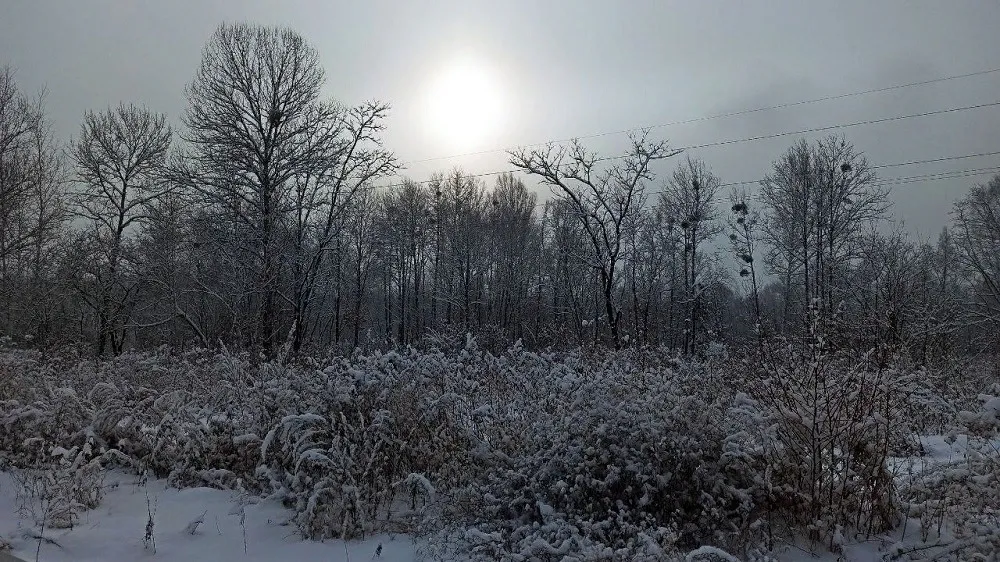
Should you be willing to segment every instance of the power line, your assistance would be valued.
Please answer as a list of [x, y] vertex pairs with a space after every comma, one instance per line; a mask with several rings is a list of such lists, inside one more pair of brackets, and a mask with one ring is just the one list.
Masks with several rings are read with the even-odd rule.
[[906, 177], [892, 178], [877, 181], [875, 185], [882, 186], [911, 183], [922, 181], [932, 181], [991, 174], [1000, 172], [1000, 166], [972, 169], [948, 172], [943, 172], [935, 174], [926, 174]]
[[[846, 98], [873, 94], [948, 81], [985, 75], [1000, 72], [1000, 68], [994, 68], [980, 71], [962, 74], [859, 91], [844, 93], [756, 108], [716, 114], [642, 127], [597, 133], [570, 138], [523, 145], [520, 146], [524, 148], [541, 146], [551, 143], [562, 143], [580, 139], [586, 139], [631, 133], [647, 129], [656, 129], [744, 115]], [[402, 164], [412, 164], [451, 159], [506, 151], [516, 147], [506, 147], [441, 156], [407, 161]]]
[[[1000, 165], [991, 167], [967, 169], [899, 177], [881, 179], [873, 183], [871, 187], [881, 187], [931, 181], [936, 181], [991, 174], [1000, 173]], [[718, 187], [758, 184], [764, 178], [760, 179], [738, 182], [721, 183]], [[644, 192], [645, 196], [662, 195], [666, 190]], [[544, 206], [547, 202], [540, 202], [535, 205], [536, 208]]]
[[[877, 180], [871, 185], [875, 187], [919, 182], [922, 181], [932, 181], [974, 176], [1000, 172], [1000, 166], [992, 166], [994, 167], [978, 168], [916, 175], [881, 179]], [[723, 187], [743, 185], [751, 185], [759, 183], [762, 179], [737, 182], [722, 183], [717, 187]], [[646, 192], [647, 195], [655, 195], [664, 193], [664, 190]]]
[[[876, 187], [919, 182], [922, 181], [933, 181], [988, 174], [1000, 172], [1000, 166], [969, 169], [963, 170], [955, 170], [951, 171], [881, 179], [877, 180], [871, 186]], [[723, 187], [745, 185], [752, 185], [763, 181], [763, 177], [761, 179], [737, 182], [722, 183], [717, 187]], [[664, 190], [646, 193], [649, 195], [664, 193]]]
[[[930, 163], [934, 163], [979, 157], [996, 155], [1000, 155], [1000, 151], [986, 152], [963, 155], [909, 161], [898, 163], [886, 164], [871, 166], [871, 169], [878, 169], [923, 164]], [[760, 179], [729, 182], [720, 184], [719, 187], [725, 187], [755, 184], [763, 180], [763, 178]], [[984, 170], [993, 168], [982, 168]], [[945, 174], [951, 172], [941, 172]]]
[[997, 155], [1000, 155], [1000, 151], [996, 151], [992, 152], [987, 152], [964, 155], [921, 160], [909, 161], [900, 163], [876, 165], [871, 167], [874, 169], [897, 167], [920, 164], [932, 163], [977, 157]]
[[[797, 135], [892, 122], [909, 119], [933, 116], [991, 107], [1000, 106], [1000, 101], [991, 102], [904, 115], [858, 121], [848, 123], [766, 134], [736, 139], [731, 139], [681, 147], [680, 150], [687, 150], [732, 145]], [[518, 172], [518, 168], [474, 174], [464, 174], [468, 177], [480, 178]], [[621, 155], [599, 158], [595, 161], [605, 161], [618, 160], [625, 157]], [[386, 188], [401, 187], [406, 184], [405, 183], [388, 184], [380, 187]], [[417, 184], [427, 184], [434, 180], [409, 180]]]
[[890, 122], [907, 119], [938, 115], [997, 106], [1000, 105], [1000, 101], [992, 102], [925, 112], [891, 117], [858, 121], [845, 124], [825, 126], [799, 130], [782, 132], [738, 139], [732, 139], [682, 147], [681, 150], [688, 150], [729, 145], [783, 137], [808, 133], [820, 132], [839, 129]]

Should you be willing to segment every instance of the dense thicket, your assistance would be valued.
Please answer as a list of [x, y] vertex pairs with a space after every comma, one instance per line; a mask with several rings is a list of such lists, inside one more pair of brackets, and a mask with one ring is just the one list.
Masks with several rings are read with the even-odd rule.
[[[673, 560], [699, 545], [712, 545], [758, 560], [787, 541], [802, 540], [809, 548], [838, 550], [846, 544], [881, 536], [910, 517], [910, 537], [921, 533], [924, 550], [942, 546], [941, 537], [962, 538], [943, 545], [989, 559], [1000, 551], [995, 519], [998, 495], [995, 447], [1000, 403], [996, 372], [985, 362], [954, 363], [952, 371], [929, 371], [902, 360], [886, 368], [876, 355], [831, 351], [820, 343], [774, 347], [758, 357], [716, 357], [705, 362], [668, 359], [660, 349], [536, 354], [517, 346], [496, 354], [481, 350], [473, 338], [453, 348], [431, 351], [408, 350], [310, 358], [296, 363], [257, 360], [248, 353], [184, 352], [129, 352], [105, 361], [72, 354], [0, 349], [0, 434], [0, 466], [26, 478], [46, 478], [34, 525], [71, 527], [101, 502], [103, 473], [115, 467], [168, 479], [175, 486], [212, 486], [240, 490], [242, 500], [266, 495], [289, 506], [297, 530], [306, 538], [354, 537], [383, 532], [417, 532], [431, 539], [424, 546], [442, 556], [455, 549], [476, 560]], [[927, 434], [961, 434], [971, 446], [978, 435], [982, 451], [914, 476], [904, 459], [918, 453]]]

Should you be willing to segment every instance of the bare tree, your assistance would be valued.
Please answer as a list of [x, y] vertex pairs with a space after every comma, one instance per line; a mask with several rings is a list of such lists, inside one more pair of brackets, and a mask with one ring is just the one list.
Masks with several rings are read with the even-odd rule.
[[[803, 140], [791, 148], [774, 164], [773, 171], [761, 181], [761, 200], [764, 216], [762, 231], [764, 241], [771, 247], [765, 259], [772, 272], [784, 278], [786, 286], [786, 305], [792, 302], [794, 293], [800, 297], [803, 326], [811, 326], [808, 311], [814, 307], [826, 323], [848, 291], [843, 278], [852, 260], [859, 258], [860, 241], [867, 227], [883, 217], [888, 207], [886, 189], [876, 183], [875, 173], [865, 157], [843, 138], [829, 137], [811, 145]], [[797, 291], [793, 291], [793, 280], [797, 285]]]
[[6, 273], [7, 267], [7, 258], [30, 246], [32, 234], [23, 212], [29, 204], [32, 183], [31, 179], [32, 133], [40, 126], [41, 110], [17, 89], [12, 70], [6, 67], [0, 70], [0, 264]]
[[28, 98], [18, 90], [11, 69], [0, 69], [0, 294], [6, 319], [0, 330], [21, 333], [44, 341], [54, 326], [54, 314], [59, 302], [56, 287], [54, 250], [66, 218], [64, 192], [66, 176], [61, 147], [57, 144], [44, 114], [45, 91], [34, 98]]
[[734, 189], [730, 194], [731, 212], [728, 222], [730, 233], [729, 238], [732, 250], [739, 261], [740, 266], [739, 277], [749, 282], [754, 324], [754, 330], [760, 347], [765, 336], [760, 301], [760, 291], [756, 261], [759, 234], [758, 229], [761, 218], [759, 210], [750, 208], [747, 202], [748, 198], [746, 191]]
[[852, 295], [856, 304], [850, 316], [856, 319], [850, 331], [853, 336], [853, 344], [860, 348], [875, 347], [879, 361], [887, 361], [889, 356], [901, 350], [907, 344], [914, 327], [910, 304], [917, 298], [915, 294], [918, 262], [914, 258], [914, 247], [901, 230], [897, 229], [887, 234], [872, 231], [866, 238], [861, 260], [856, 269]]
[[952, 353], [956, 349], [961, 331], [970, 330], [972, 323], [966, 321], [966, 302], [967, 284], [962, 280], [966, 277], [962, 267], [960, 252], [956, 245], [955, 237], [950, 229], [944, 227], [934, 247], [924, 243], [918, 255], [919, 297], [911, 305], [920, 324], [915, 355], [924, 364]]
[[294, 309], [294, 325], [292, 347], [296, 352], [300, 349], [309, 330], [310, 314], [325, 263], [332, 254], [337, 274], [337, 304], [335, 308], [335, 341], [339, 341], [342, 326], [340, 284], [346, 250], [344, 215], [359, 191], [372, 189], [374, 180], [394, 175], [400, 166], [392, 153], [384, 149], [380, 138], [389, 109], [388, 105], [377, 102], [367, 102], [353, 108], [338, 111], [337, 121], [324, 123], [308, 137], [312, 143], [333, 143], [336, 150], [332, 155], [319, 151], [316, 165], [293, 177], [294, 246], [292, 302]]
[[139, 288], [136, 320], [129, 326], [151, 333], [151, 341], [168, 341], [177, 346], [186, 342], [193, 332], [199, 343], [207, 348], [211, 343], [205, 331], [206, 320], [198, 307], [192, 302], [199, 293], [191, 272], [197, 262], [195, 251], [198, 244], [190, 232], [193, 221], [187, 201], [176, 193], [170, 193], [150, 204], [148, 224], [136, 242], [136, 265]]
[[482, 320], [481, 280], [486, 268], [484, 251], [486, 220], [485, 212], [486, 200], [486, 186], [481, 180], [456, 168], [438, 182], [431, 182], [434, 193], [434, 223], [443, 227], [435, 232], [443, 235], [436, 241], [437, 255], [435, 271], [437, 288], [434, 304], [443, 311], [443, 324], [457, 323], [462, 330], [469, 331]]
[[[178, 170], [178, 179], [204, 196], [207, 205], [248, 233], [248, 262], [239, 266], [255, 278], [246, 303], [257, 312], [254, 342], [268, 354], [273, 354], [281, 327], [280, 314], [284, 303], [292, 309], [293, 340], [296, 348], [302, 343], [309, 306], [318, 274], [335, 241], [340, 240], [341, 209], [356, 189], [379, 177], [394, 174], [397, 164], [391, 153], [382, 149], [378, 138], [388, 106], [373, 102], [350, 110], [318, 99], [325, 77], [317, 51], [295, 32], [287, 29], [237, 24], [219, 26], [204, 50], [201, 65], [187, 91], [189, 105], [184, 120], [187, 130], [184, 137], [190, 145]], [[293, 276], [291, 295], [283, 289], [283, 278]]]
[[585, 149], [577, 140], [567, 148], [557, 148], [551, 145], [543, 149], [519, 149], [510, 153], [511, 163], [517, 168], [528, 174], [538, 176], [542, 182], [554, 188], [557, 196], [570, 201], [579, 218], [589, 240], [591, 252], [587, 261], [599, 274], [606, 317], [614, 346], [620, 349], [622, 342], [619, 326], [619, 314], [615, 296], [618, 268], [622, 259], [625, 226], [643, 206], [645, 182], [653, 179], [652, 162], [678, 154], [677, 150], [670, 150], [665, 142], [648, 142], [644, 135], [631, 138], [631, 149], [617, 162], [600, 171], [597, 166], [603, 159]]
[[183, 137], [191, 145], [184, 155], [181, 179], [206, 198], [206, 205], [245, 228], [251, 263], [242, 264], [242, 268], [255, 276], [250, 307], [257, 309], [255, 342], [269, 354], [275, 351], [281, 266], [283, 222], [292, 208], [290, 196], [295, 176], [314, 171], [318, 161], [334, 157], [337, 148], [330, 137], [316, 138], [318, 130], [329, 130], [338, 117], [332, 105], [319, 110], [317, 104], [324, 76], [316, 50], [291, 30], [237, 24], [220, 26], [205, 47], [200, 67], [187, 90], [189, 105], [183, 120], [187, 129]]
[[975, 280], [973, 285], [975, 300], [973, 311], [979, 321], [995, 327], [1000, 325], [1000, 175], [993, 177], [988, 183], [975, 186], [955, 206], [956, 240], [961, 259], [974, 275]]
[[[541, 219], [542, 243], [540, 259], [544, 262], [543, 278], [539, 284], [548, 290], [549, 302], [542, 310], [550, 312], [547, 318], [549, 325], [544, 328], [536, 326], [536, 333], [544, 331], [549, 334], [545, 339], [554, 343], [564, 343], [569, 334], [575, 334], [578, 341], [583, 342], [585, 327], [600, 314], [590, 310], [586, 305], [586, 295], [594, 292], [591, 288], [594, 276], [588, 249], [589, 245], [577, 211], [569, 199], [556, 198], [546, 202]], [[594, 322], [595, 338], [596, 342], [598, 323]]]
[[488, 228], [488, 243], [493, 251], [485, 250], [487, 283], [480, 283], [479, 287], [485, 285], [493, 292], [489, 297], [489, 315], [497, 326], [511, 338], [522, 337], [527, 318], [526, 310], [531, 286], [538, 283], [537, 275], [538, 265], [534, 258], [540, 241], [540, 232], [534, 214], [537, 196], [529, 192], [522, 181], [511, 174], [503, 174], [497, 178], [493, 191], [487, 197], [486, 221]]
[[121, 353], [135, 285], [123, 272], [127, 239], [148, 215], [149, 207], [165, 194], [167, 187], [163, 173], [171, 138], [171, 131], [164, 116], [136, 106], [124, 104], [113, 110], [86, 113], [79, 138], [74, 141], [71, 149], [80, 186], [74, 198], [77, 213], [89, 222], [88, 232], [92, 239], [89, 247], [99, 252], [88, 265], [96, 277], [96, 284], [82, 283], [83, 295], [98, 315], [98, 330], [97, 353], [103, 354], [109, 342], [114, 353]]
[[376, 230], [378, 214], [377, 202], [372, 190], [361, 190], [352, 201], [346, 217], [348, 251], [353, 268], [353, 288], [351, 318], [352, 344], [355, 348], [361, 344], [361, 329], [372, 307], [368, 306], [370, 298], [369, 289], [372, 273], [376, 263], [380, 256], [380, 247], [378, 234]]
[[400, 189], [383, 194], [380, 246], [385, 256], [386, 271], [390, 276], [386, 288], [386, 335], [403, 344], [409, 343], [418, 337], [423, 327], [425, 302], [421, 299], [431, 261], [431, 197], [429, 192], [412, 180], [406, 180]]
[[673, 219], [673, 223], [680, 227], [682, 234], [683, 291], [682, 296], [685, 311], [683, 347], [685, 353], [692, 354], [696, 352], [699, 330], [701, 295], [707, 286], [699, 280], [699, 274], [703, 266], [699, 248], [721, 232], [716, 205], [721, 180], [701, 161], [688, 158], [675, 169], [660, 196], [659, 208]]
[[[65, 330], [59, 325], [58, 318], [65, 310], [65, 280], [58, 274], [59, 256], [69, 216], [66, 193], [69, 177], [69, 172], [63, 146], [56, 141], [50, 122], [43, 115], [32, 133], [30, 202], [25, 211], [31, 235], [31, 247], [24, 255], [25, 279], [30, 280], [24, 290], [25, 297], [22, 303], [25, 313], [24, 318], [31, 323], [24, 328], [41, 343]], [[41, 113], [45, 92], [38, 97], [37, 106]]]

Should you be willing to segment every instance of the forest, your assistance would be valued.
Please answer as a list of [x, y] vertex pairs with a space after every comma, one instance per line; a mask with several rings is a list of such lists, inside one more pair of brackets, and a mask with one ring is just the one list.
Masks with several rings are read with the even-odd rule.
[[[510, 148], [508, 171], [482, 174], [455, 168], [414, 179], [383, 139], [391, 106], [377, 100], [349, 106], [325, 97], [326, 77], [317, 49], [292, 29], [225, 23], [211, 36], [185, 90], [188, 106], [180, 117], [151, 112], [139, 101], [86, 111], [73, 138], [57, 138], [46, 112], [46, 93], [21, 90], [14, 67], [0, 71], [0, 472], [0, 484], [20, 491], [10, 505], [19, 522], [0, 517], [0, 547], [37, 560], [72, 560], [73, 530], [114, 491], [104, 480], [124, 474], [172, 488], [213, 488], [237, 492], [242, 555], [249, 556], [246, 511], [266, 498], [291, 510], [288, 522], [303, 539], [378, 540], [378, 557], [389, 533], [412, 537], [415, 555], [438, 560], [777, 560], [809, 553], [859, 559], [990, 559], [1000, 553], [998, 464], [1000, 391], [996, 361], [1000, 315], [1000, 175], [957, 173], [942, 177], [960, 188], [948, 225], [935, 240], [917, 240], [893, 219], [889, 189], [915, 179], [887, 171], [901, 162], [872, 162], [842, 133], [794, 137], [753, 184], [716, 176], [710, 162], [645, 130], [634, 131], [621, 154], [598, 154], [582, 140]], [[135, 549], [168, 545], [147, 487]], [[206, 514], [185, 528], [196, 536]]]
[[350, 108], [320, 97], [324, 74], [316, 53], [296, 34], [228, 27], [212, 39], [189, 87], [182, 131], [171, 130], [167, 117], [130, 104], [88, 112], [73, 139], [55, 139], [46, 121], [44, 96], [18, 91], [13, 68], [0, 73], [0, 183], [0, 292], [3, 335], [17, 345], [44, 347], [77, 344], [101, 356], [162, 345], [253, 349], [272, 357], [279, 349], [385, 349], [471, 333], [496, 350], [519, 339], [530, 348], [580, 346], [658, 346], [683, 354], [703, 353], [715, 345], [745, 346], [762, 337], [803, 335], [814, 313], [857, 346], [903, 350], [922, 361], [945, 354], [992, 350], [1000, 293], [997, 210], [1000, 180], [969, 186], [954, 207], [953, 224], [934, 241], [915, 241], [890, 222], [889, 181], [843, 136], [797, 141], [775, 159], [759, 186], [729, 185], [706, 162], [639, 131], [624, 154], [598, 156], [580, 142], [510, 151], [514, 172], [485, 177], [453, 168], [421, 181], [396, 178], [406, 170], [379, 138], [390, 106], [374, 101]]

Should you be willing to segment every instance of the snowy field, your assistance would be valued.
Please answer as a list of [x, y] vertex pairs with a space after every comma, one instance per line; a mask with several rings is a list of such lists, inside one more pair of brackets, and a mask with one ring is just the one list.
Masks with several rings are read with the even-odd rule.
[[[320, 541], [303, 540], [290, 522], [294, 514], [273, 501], [254, 498], [250, 504], [236, 492], [207, 488], [176, 489], [157, 479], [142, 483], [133, 475], [114, 470], [105, 476], [106, 495], [100, 507], [87, 512], [74, 528], [40, 532], [32, 516], [32, 502], [23, 498], [22, 487], [10, 472], [0, 473], [0, 540], [10, 545], [11, 553], [26, 561], [55, 562], [123, 562], [147, 559], [165, 562], [212, 562], [222, 560], [328, 562], [375, 560], [386, 562], [407, 562], [420, 560], [414, 539], [406, 535], [383, 535], [351, 541], [332, 540]], [[894, 559], [893, 553], [922, 552], [926, 544], [919, 540], [919, 519], [909, 521], [909, 537], [903, 536], [903, 529], [861, 542], [845, 543], [842, 555], [810, 553], [799, 546], [787, 545], [774, 554], [782, 561], [845, 560], [868, 562]], [[923, 456], [892, 459], [902, 484], [909, 474], [958, 467], [971, 456], [968, 435], [949, 436], [922, 436]], [[154, 511], [154, 541], [144, 541], [150, 508]], [[973, 444], [972, 451], [1000, 448], [1000, 439]], [[690, 552], [686, 558], [697, 560], [700, 552], [710, 561], [711, 547]], [[953, 543], [954, 538], [945, 537], [941, 544]]]
[[[406, 536], [381, 536], [345, 542], [340, 540], [304, 541], [289, 522], [292, 514], [273, 501], [261, 501], [245, 506], [245, 520], [241, 526], [239, 496], [233, 492], [207, 488], [176, 489], [168, 487], [164, 480], [152, 480], [144, 485], [138, 483], [135, 476], [113, 471], [105, 478], [107, 494], [99, 508], [86, 512], [74, 529], [45, 530], [41, 548], [36, 537], [41, 534], [30, 513], [31, 507], [19, 498], [18, 486], [9, 473], [0, 473], [0, 536], [11, 545], [13, 554], [24, 560], [50, 562], [128, 562], [147, 559], [163, 562], [211, 562], [223, 560], [329, 562], [372, 560], [387, 562], [409, 562], [416, 559], [413, 542]], [[148, 518], [147, 496], [153, 508], [155, 551], [152, 543], [144, 540]], [[188, 526], [199, 519], [204, 519], [192, 533]]]
[[540, 354], [517, 348], [496, 356], [468, 345], [462, 350], [375, 353], [305, 365], [250, 362], [245, 356], [195, 352], [187, 354], [130, 354], [101, 364], [16, 352], [0, 354], [0, 369], [15, 383], [0, 388], [0, 547], [27, 561], [237, 560], [384, 561], [436, 560], [529, 562], [614, 561], [992, 560], [1000, 553], [1000, 389], [991, 370], [969, 364], [950, 371], [884, 370], [848, 357], [806, 361], [780, 356], [757, 372], [731, 360], [690, 364], [647, 352]]

